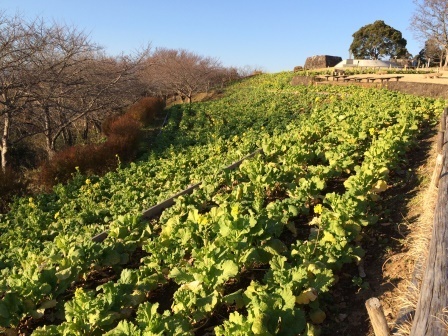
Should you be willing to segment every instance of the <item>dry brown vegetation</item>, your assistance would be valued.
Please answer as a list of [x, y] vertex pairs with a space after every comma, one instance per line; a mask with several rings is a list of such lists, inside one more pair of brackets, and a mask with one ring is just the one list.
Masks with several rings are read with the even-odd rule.
[[131, 106], [125, 114], [107, 119], [103, 124], [103, 133], [107, 138], [104, 143], [72, 146], [59, 152], [49, 161], [42, 166], [38, 177], [39, 185], [48, 190], [55, 184], [68, 181], [77, 170], [83, 174], [92, 174], [101, 175], [117, 167], [120, 162], [124, 163], [129, 162], [135, 159], [141, 135], [141, 128], [150, 124], [154, 119], [157, 113], [160, 113], [164, 109], [165, 105], [164, 101], [160, 98], [154, 98], [146, 97]]

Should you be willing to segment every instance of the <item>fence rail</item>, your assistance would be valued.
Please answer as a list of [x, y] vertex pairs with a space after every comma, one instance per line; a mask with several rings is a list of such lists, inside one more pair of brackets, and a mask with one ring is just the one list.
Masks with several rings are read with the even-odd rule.
[[428, 256], [426, 262], [420, 293], [410, 336], [435, 336], [447, 334], [447, 325], [444, 324], [443, 317], [444, 309], [448, 308], [448, 212], [448, 145], [448, 135], [446, 131], [446, 117], [448, 112], [448, 108], [445, 108], [441, 120], [437, 146], [438, 150], [438, 157], [434, 175], [435, 175], [434, 186], [438, 186], [438, 191], [437, 202], [434, 215], [434, 221]]

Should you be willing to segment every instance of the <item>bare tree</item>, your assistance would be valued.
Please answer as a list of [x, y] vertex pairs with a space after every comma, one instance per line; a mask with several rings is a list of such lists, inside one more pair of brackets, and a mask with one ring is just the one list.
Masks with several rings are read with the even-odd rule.
[[0, 148], [0, 159], [2, 171], [5, 171], [8, 161], [7, 155], [10, 145], [10, 139], [11, 131], [14, 126], [14, 118], [26, 105], [28, 101], [27, 87], [31, 85], [27, 70], [27, 64], [35, 49], [40, 47], [39, 41], [34, 41], [35, 46], [30, 46], [33, 39], [32, 33], [37, 23], [34, 22], [27, 24], [18, 16], [8, 18], [4, 13], [0, 13], [0, 123], [2, 130]]
[[414, 0], [414, 4], [416, 5], [416, 11], [412, 17], [410, 28], [414, 31], [416, 38], [420, 39], [423, 43], [429, 40], [433, 40], [440, 48], [444, 50], [445, 58], [444, 66], [448, 66], [448, 0]]
[[[45, 41], [43, 47], [35, 51], [29, 60], [28, 65], [36, 84], [28, 88], [28, 94], [32, 99], [32, 104], [28, 105], [27, 115], [36, 133], [44, 133], [46, 141], [46, 149], [50, 157], [54, 151], [56, 140], [66, 128], [78, 115], [72, 108], [74, 98], [80, 94], [79, 89], [88, 82], [84, 71], [86, 63], [91, 62], [100, 48], [89, 42], [86, 36], [74, 29], [55, 24], [50, 26], [43, 25], [34, 31], [35, 40]], [[81, 113], [88, 113], [87, 109]]]
[[116, 110], [135, 101], [138, 95], [142, 94], [143, 89], [138, 90], [139, 86], [130, 84], [135, 82], [135, 69], [137, 65], [134, 60], [125, 59], [119, 60], [104, 58], [91, 59], [89, 55], [83, 55], [74, 59], [69, 55], [64, 55], [59, 67], [53, 67], [51, 63], [46, 65], [53, 69], [45, 71], [47, 77], [32, 89], [30, 94], [33, 98], [33, 103], [30, 107], [29, 114], [37, 131], [44, 134], [46, 139], [46, 149], [50, 158], [56, 149], [56, 142], [61, 134], [70, 145], [71, 139], [70, 128], [76, 122], [84, 119], [84, 136], [88, 133], [89, 122], [95, 113], [98, 119], [98, 113]]
[[205, 92], [209, 87], [212, 79], [222, 67], [220, 63], [217, 59], [209, 57], [204, 57], [185, 50], [161, 49], [157, 49], [149, 61], [152, 66], [148, 68], [148, 76], [155, 86], [163, 93], [175, 93], [181, 96], [187, 102], [191, 102], [193, 94], [200, 92]]
[[434, 64], [438, 63], [438, 66], [443, 66], [444, 59], [445, 49], [441, 47], [437, 41], [433, 39], [430, 39], [425, 42], [425, 46], [424, 50], [425, 52], [425, 56], [428, 65], [430, 64]]
[[144, 62], [149, 54], [150, 48], [149, 46], [132, 56], [128, 55], [115, 58], [111, 58], [102, 56], [90, 64], [88, 69], [89, 79], [89, 85], [82, 88], [83, 96], [81, 105], [77, 104], [75, 107], [90, 110], [82, 118], [82, 122], [83, 128], [80, 136], [86, 141], [90, 126], [100, 131], [101, 125], [105, 118], [120, 111], [124, 108], [134, 103], [147, 92], [147, 88], [140, 75], [145, 67]]
[[28, 22], [18, 16], [10, 18], [0, 12], [0, 125], [2, 130], [0, 148], [1, 167], [4, 171], [8, 163], [7, 155], [10, 145], [39, 134], [44, 135], [45, 147], [49, 157], [53, 155], [60, 138], [67, 144], [73, 144], [74, 140], [72, 130], [83, 125], [82, 135], [86, 137], [92, 123], [97, 129], [108, 113], [118, 110], [133, 103], [144, 93], [145, 89], [139, 75], [142, 71], [143, 64], [150, 54], [150, 45], [132, 55], [122, 55], [118, 57], [107, 57], [103, 52], [102, 48], [90, 41], [87, 35], [75, 28], [54, 23], [49, 25], [42, 20]]

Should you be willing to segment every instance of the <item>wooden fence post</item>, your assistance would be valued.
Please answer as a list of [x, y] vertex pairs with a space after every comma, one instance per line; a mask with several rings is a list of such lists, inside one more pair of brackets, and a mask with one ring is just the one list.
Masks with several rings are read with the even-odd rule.
[[444, 156], [443, 154], [438, 154], [436, 158], [435, 169], [434, 167], [433, 173], [431, 179], [430, 187], [438, 188], [439, 182], [440, 177], [443, 166]]
[[374, 297], [367, 300], [365, 304], [374, 332], [375, 336], [390, 336], [389, 328], [382, 308], [380, 301]]
[[442, 150], [444, 142], [444, 131], [438, 131], [437, 142], [437, 153], [440, 154], [442, 153]]
[[448, 108], [444, 108], [440, 121], [438, 134], [437, 141], [437, 152], [439, 155], [442, 151], [442, 150], [444, 143], [444, 135], [446, 128], [446, 116], [448, 112]]
[[435, 167], [432, 176], [430, 186], [433, 187], [438, 187], [439, 180], [443, 164], [444, 157], [443, 148], [445, 143], [446, 117], [448, 112], [448, 108], [444, 108], [440, 121], [438, 134], [437, 141], [437, 155]]
[[448, 107], [445, 107], [442, 115], [441, 122], [441, 131], [445, 131], [446, 129], [446, 120], [448, 112]]

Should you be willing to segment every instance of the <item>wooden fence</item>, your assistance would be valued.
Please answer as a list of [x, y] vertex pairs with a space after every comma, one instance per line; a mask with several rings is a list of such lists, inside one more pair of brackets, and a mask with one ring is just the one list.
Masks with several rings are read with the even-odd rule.
[[[436, 176], [433, 183], [438, 186], [438, 191], [437, 202], [434, 215], [434, 221], [428, 256], [426, 262], [425, 270], [423, 277], [422, 285], [410, 336], [432, 336], [447, 335], [448, 326], [443, 321], [444, 318], [443, 311], [448, 308], [448, 225], [447, 221], [448, 199], [448, 145], [448, 135], [446, 131], [446, 117], [448, 112], [448, 108], [445, 108], [441, 120], [438, 139], [438, 157], [434, 175]], [[444, 320], [448, 321], [448, 315], [446, 315]]]

